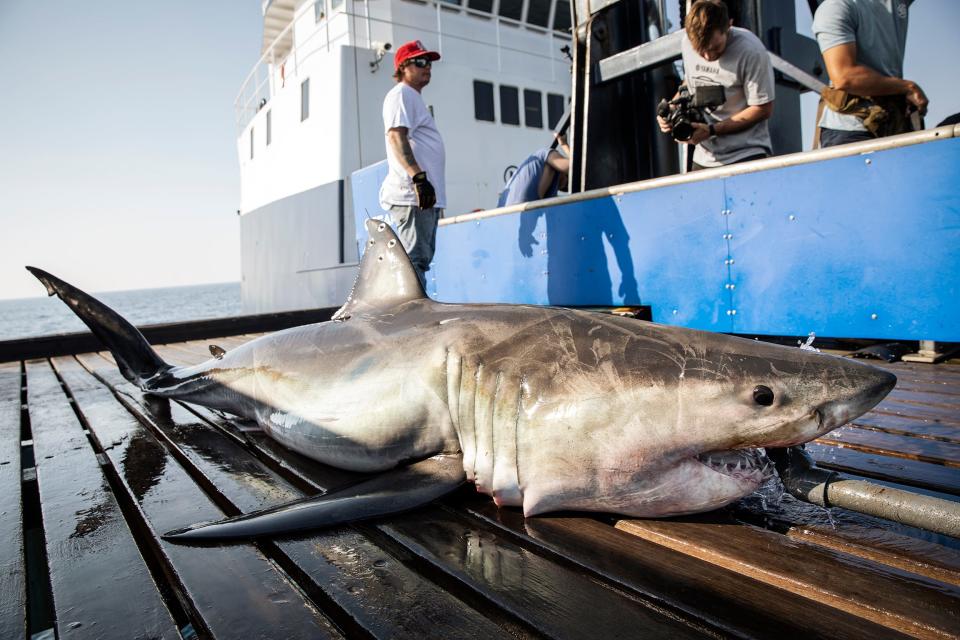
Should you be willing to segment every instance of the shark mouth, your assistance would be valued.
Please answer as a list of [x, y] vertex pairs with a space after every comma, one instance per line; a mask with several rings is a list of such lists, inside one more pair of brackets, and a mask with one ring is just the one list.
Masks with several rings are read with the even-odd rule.
[[741, 482], [761, 484], [774, 474], [774, 466], [763, 449], [745, 449], [707, 452], [697, 455], [696, 459], [711, 470]]

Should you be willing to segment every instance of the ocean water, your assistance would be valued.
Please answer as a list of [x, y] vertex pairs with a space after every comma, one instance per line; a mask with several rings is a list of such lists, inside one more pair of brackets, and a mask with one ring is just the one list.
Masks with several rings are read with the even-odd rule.
[[[234, 316], [241, 313], [240, 283], [221, 283], [204, 285], [97, 293], [92, 294], [136, 325], [164, 323]], [[44, 297], [7, 300], [0, 300], [0, 340], [6, 340], [88, 330], [85, 325], [57, 297]]]

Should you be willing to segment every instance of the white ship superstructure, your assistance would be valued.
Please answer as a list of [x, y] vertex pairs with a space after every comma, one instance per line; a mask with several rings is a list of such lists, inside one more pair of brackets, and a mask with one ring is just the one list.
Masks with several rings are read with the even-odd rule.
[[414, 38], [443, 55], [423, 96], [437, 122], [447, 148], [447, 215], [494, 207], [508, 169], [551, 141], [550, 131], [565, 110], [570, 92], [570, 60], [562, 50], [569, 42], [569, 0], [464, 0], [460, 3], [407, 0], [264, 0], [264, 52], [243, 86], [237, 100], [241, 178], [243, 308], [248, 313], [337, 305], [346, 297], [355, 272], [356, 251], [349, 179], [351, 172], [386, 158], [381, 113], [382, 98], [394, 83], [392, 49]]

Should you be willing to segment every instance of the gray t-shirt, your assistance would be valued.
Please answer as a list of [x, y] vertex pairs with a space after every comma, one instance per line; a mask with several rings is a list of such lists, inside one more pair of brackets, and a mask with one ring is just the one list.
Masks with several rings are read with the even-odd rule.
[[[825, 0], [817, 9], [813, 23], [813, 30], [822, 53], [840, 44], [856, 43], [856, 61], [886, 76], [902, 78], [902, 72], [907, 30], [909, 6], [914, 0]], [[857, 116], [839, 114], [826, 107], [820, 121], [820, 127], [846, 131], [867, 131], [862, 122]]]
[[[695, 52], [688, 39], [684, 37], [681, 47], [685, 78], [685, 82], [693, 93], [698, 86], [719, 85], [724, 87], [726, 101], [719, 107], [705, 111], [707, 122], [712, 123], [727, 119], [749, 106], [765, 104], [774, 101], [774, 78], [772, 66], [763, 43], [751, 31], [733, 26], [729, 32], [726, 49], [717, 61], [709, 62]], [[763, 121], [744, 131], [734, 134], [714, 137], [697, 145], [693, 160], [702, 166], [719, 166], [729, 164], [753, 155], [773, 153], [767, 121]]]

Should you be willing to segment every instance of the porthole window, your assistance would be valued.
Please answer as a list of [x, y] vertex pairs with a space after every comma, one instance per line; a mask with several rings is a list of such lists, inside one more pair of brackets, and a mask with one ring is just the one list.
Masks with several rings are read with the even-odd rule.
[[305, 120], [309, 117], [309, 110], [310, 106], [309, 101], [309, 77], [301, 83], [301, 122]]
[[543, 120], [542, 95], [540, 91], [524, 89], [524, 119], [526, 127], [537, 128], [543, 128]]
[[564, 96], [558, 94], [548, 93], [547, 97], [548, 127], [555, 130], [565, 110], [565, 100]]
[[499, 15], [503, 17], [519, 21], [522, 19], [523, 0], [500, 0], [499, 5]]
[[520, 125], [519, 104], [519, 95], [518, 88], [505, 85], [499, 86], [501, 123], [505, 124]]
[[555, 9], [553, 24], [553, 29], [561, 31], [567, 31], [571, 28], [570, 19], [570, 5], [569, 0], [558, 0]]
[[528, 0], [527, 17], [526, 22], [530, 24], [543, 27], [547, 27], [549, 23], [549, 16], [551, 4], [551, 0]]
[[475, 80], [473, 81], [474, 95], [475, 117], [477, 120], [495, 122], [493, 83]]

